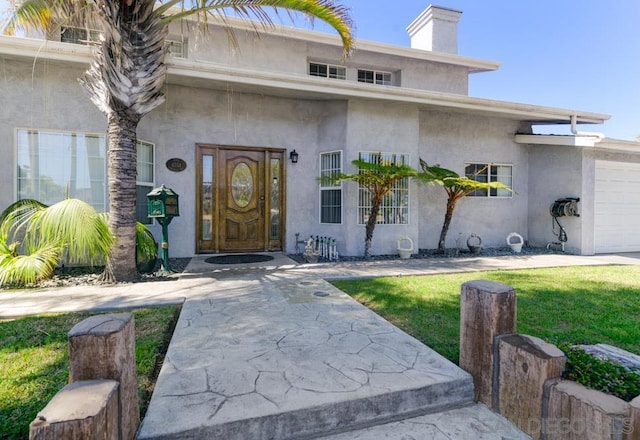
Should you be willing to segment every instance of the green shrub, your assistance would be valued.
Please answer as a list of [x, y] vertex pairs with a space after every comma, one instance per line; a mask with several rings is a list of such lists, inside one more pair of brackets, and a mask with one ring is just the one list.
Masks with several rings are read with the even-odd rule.
[[608, 360], [603, 360], [586, 352], [578, 347], [570, 345], [565, 343], [560, 345], [560, 349], [567, 355], [567, 361], [563, 375], [563, 379], [572, 380], [585, 386], [620, 398], [628, 402], [632, 400], [640, 394], [640, 371], [634, 370], [630, 370], [620, 365]]

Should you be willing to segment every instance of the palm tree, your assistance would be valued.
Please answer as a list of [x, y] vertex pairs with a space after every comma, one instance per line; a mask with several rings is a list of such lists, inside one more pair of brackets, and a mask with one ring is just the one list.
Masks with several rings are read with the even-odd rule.
[[407, 165], [392, 163], [384, 159], [381, 153], [378, 153], [373, 156], [371, 161], [367, 161], [359, 159], [352, 161], [352, 164], [358, 167], [358, 172], [353, 174], [340, 174], [324, 177], [335, 182], [342, 181], [355, 181], [368, 191], [371, 197], [371, 207], [367, 218], [365, 230], [365, 237], [364, 258], [368, 260], [371, 256], [371, 250], [372, 240], [379, 212], [385, 197], [391, 193], [396, 183], [404, 179], [411, 177], [415, 177], [417, 173], [413, 168]]
[[[224, 20], [224, 12], [229, 9], [242, 18], [256, 18], [266, 25], [272, 23], [265, 7], [277, 11], [281, 9], [302, 13], [312, 18], [318, 18], [333, 27], [341, 38], [346, 56], [353, 45], [350, 16], [347, 9], [331, 0], [194, 0], [190, 2], [171, 0], [159, 5], [153, 0], [10, 0], [14, 8], [13, 20], [7, 29], [34, 27], [49, 30], [66, 22], [97, 23], [101, 32], [100, 42], [95, 46], [90, 67], [80, 80], [92, 101], [107, 117], [108, 157], [109, 226], [116, 239], [103, 276], [105, 280], [118, 281], [137, 277], [134, 246], [136, 227], [135, 207], [136, 195], [136, 131], [140, 119], [164, 102], [162, 91], [166, 72], [164, 61], [166, 53], [165, 40], [170, 22], [193, 16], [204, 17], [199, 22], [206, 24], [208, 16]], [[180, 10], [174, 13], [170, 9], [179, 6]]]
[[[438, 243], [438, 253], [445, 253], [445, 241], [455, 208], [460, 200], [472, 192], [478, 190], [501, 189], [512, 191], [509, 187], [500, 182], [481, 182], [465, 176], [461, 176], [457, 173], [451, 170], [436, 165], [431, 167], [424, 160], [420, 159], [420, 163], [423, 173], [418, 174], [418, 178], [425, 183], [433, 183], [441, 185], [445, 190], [448, 196], [444, 220]], [[474, 177], [485, 172], [492, 164], [488, 164], [475, 173], [472, 177]]]

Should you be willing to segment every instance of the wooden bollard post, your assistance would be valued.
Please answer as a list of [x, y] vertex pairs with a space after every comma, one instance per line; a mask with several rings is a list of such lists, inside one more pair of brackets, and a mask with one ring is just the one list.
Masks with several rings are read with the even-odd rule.
[[93, 381], [79, 381], [67, 385], [55, 395], [43, 410], [39, 412], [35, 420], [30, 423], [30, 440], [85, 439], [119, 440], [118, 387], [118, 382], [111, 380], [95, 380]]
[[482, 280], [465, 282], [461, 288], [460, 367], [470, 373], [473, 377], [476, 400], [492, 408], [492, 393], [494, 378], [494, 352], [493, 347], [494, 339], [497, 335], [514, 333], [516, 328], [516, 299], [515, 290], [510, 286], [504, 284]]
[[70, 382], [85, 380], [106, 379], [114, 380], [120, 382], [120, 416], [121, 436], [123, 440], [133, 439], [139, 426], [140, 420], [138, 401], [135, 358], [135, 336], [133, 315], [129, 313], [97, 315], [86, 319], [75, 325], [68, 334], [70, 353]]
[[565, 354], [557, 347], [533, 336], [516, 334], [496, 336], [496, 342], [498, 358], [495, 362], [498, 369], [497, 383], [494, 383], [493, 398], [494, 407], [498, 412], [536, 440], [541, 438], [543, 395], [544, 384], [549, 380], [559, 378], [563, 371], [566, 361]]

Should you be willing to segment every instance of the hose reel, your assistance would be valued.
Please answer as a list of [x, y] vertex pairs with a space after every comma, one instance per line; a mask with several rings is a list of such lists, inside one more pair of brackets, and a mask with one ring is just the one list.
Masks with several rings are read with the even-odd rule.
[[[549, 248], [553, 245], [560, 245], [562, 251], [564, 251], [564, 243], [566, 243], [568, 239], [566, 231], [558, 219], [560, 217], [570, 216], [579, 217], [577, 203], [581, 200], [578, 198], [567, 197], [569, 198], [560, 198], [553, 202], [550, 207], [550, 213], [552, 217], [552, 231], [554, 235], [558, 237], [559, 242], [550, 243], [546, 246]], [[556, 224], [559, 230], [556, 233]]]

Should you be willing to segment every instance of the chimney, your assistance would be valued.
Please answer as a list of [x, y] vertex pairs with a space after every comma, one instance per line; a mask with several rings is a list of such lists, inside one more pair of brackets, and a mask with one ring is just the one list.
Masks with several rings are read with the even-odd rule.
[[458, 54], [457, 37], [457, 25], [461, 15], [462, 11], [455, 10], [438, 6], [430, 5], [406, 28], [411, 39], [411, 48], [439, 52], [454, 54]]

